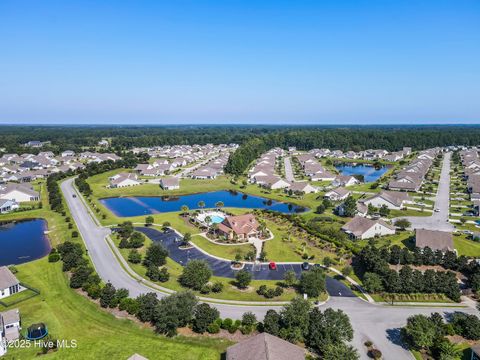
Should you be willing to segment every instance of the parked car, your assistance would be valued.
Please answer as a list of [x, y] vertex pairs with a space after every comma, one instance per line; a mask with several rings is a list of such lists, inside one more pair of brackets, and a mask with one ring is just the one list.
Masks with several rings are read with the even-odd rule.
[[73, 194], [72, 197], [75, 198], [76, 198], [76, 194]]
[[302, 269], [305, 270], [309, 270], [310, 268], [310, 264], [307, 262], [303, 262], [302, 265]]
[[437, 212], [440, 212], [440, 209], [437, 208], [433, 211]]
[[270, 262], [269, 265], [269, 269], [272, 270], [277, 270], [277, 266], [275, 262]]

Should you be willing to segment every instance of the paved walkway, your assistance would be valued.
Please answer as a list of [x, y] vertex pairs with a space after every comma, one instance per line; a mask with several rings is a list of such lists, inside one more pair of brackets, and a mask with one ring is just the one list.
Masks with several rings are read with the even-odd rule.
[[[449, 217], [450, 178], [450, 169], [451, 153], [445, 153], [437, 193], [435, 197], [435, 204], [434, 209], [438, 209], [438, 212], [433, 212], [432, 216], [420, 217], [411, 216], [407, 217], [401, 217], [408, 219], [411, 223], [411, 229], [422, 229], [446, 231], [452, 232], [454, 229], [453, 225], [448, 221]], [[394, 222], [397, 219], [393, 219]]]

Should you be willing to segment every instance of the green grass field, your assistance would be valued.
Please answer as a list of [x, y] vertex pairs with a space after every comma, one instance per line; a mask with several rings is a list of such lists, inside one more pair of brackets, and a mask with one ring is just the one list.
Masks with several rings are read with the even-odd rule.
[[[77, 293], [68, 287], [68, 280], [61, 270], [61, 263], [50, 264], [45, 258], [33, 262], [18, 266], [19, 271], [17, 277], [21, 280], [41, 290], [41, 294], [14, 306], [19, 308], [22, 316], [22, 325], [24, 330], [32, 323], [43, 322], [47, 325], [52, 338], [63, 340], [76, 340], [78, 344], [77, 349], [61, 349], [49, 355], [48, 359], [126, 359], [134, 353], [138, 353], [150, 359], [220, 359], [220, 355], [229, 344], [227, 341], [204, 338], [186, 338], [180, 337], [169, 339], [155, 334], [149, 326], [125, 319], [120, 319], [100, 308], [97, 304]], [[10, 349], [4, 359], [33, 359], [40, 349], [31, 348], [29, 349]], [[6, 310], [0, 306], [0, 311]]]

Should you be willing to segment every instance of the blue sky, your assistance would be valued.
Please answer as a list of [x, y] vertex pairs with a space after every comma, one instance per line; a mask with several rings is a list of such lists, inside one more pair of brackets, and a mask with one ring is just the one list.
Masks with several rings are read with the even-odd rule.
[[224, 123], [313, 124], [480, 123], [480, 1], [456, 0], [406, 1], [347, 0], [297, 1], [139, 1], [19, 1], [1, 0], [0, 5], [0, 123], [117, 123], [121, 124]]

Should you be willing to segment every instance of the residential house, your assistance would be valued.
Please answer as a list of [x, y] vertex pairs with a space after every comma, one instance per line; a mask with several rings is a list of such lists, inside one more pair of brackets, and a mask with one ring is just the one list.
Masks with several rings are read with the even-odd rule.
[[325, 193], [324, 198], [326, 198], [333, 201], [338, 201], [345, 200], [351, 193], [351, 191], [346, 189], [342, 187], [338, 187]]
[[2, 214], [10, 212], [19, 208], [19, 204], [16, 202], [12, 200], [6, 199], [0, 199], [0, 214]]
[[352, 220], [343, 226], [342, 225], [342, 230], [349, 235], [352, 239], [367, 239], [382, 236], [391, 235], [395, 234], [395, 227], [389, 224], [382, 220], [373, 220], [363, 217], [359, 216], [355, 216]]
[[113, 176], [109, 178], [110, 188], [120, 188], [134, 186], [140, 185], [141, 183], [138, 179], [136, 174], [132, 173], [120, 173], [118, 174]]
[[0, 188], [0, 199], [5, 199], [20, 203], [23, 202], [35, 201], [39, 201], [40, 193], [32, 189], [34, 187], [24, 184], [9, 183], [4, 186]]
[[249, 338], [227, 348], [226, 355], [226, 360], [305, 360], [306, 353], [304, 348], [300, 347], [280, 338], [279, 338], [265, 332]]
[[319, 189], [311, 185], [307, 182], [306, 181], [302, 181], [300, 182], [293, 182], [287, 190], [291, 190], [296, 193], [296, 192], [306, 194], [313, 193], [317, 193]]
[[360, 184], [360, 181], [354, 177], [353, 176], [345, 175], [340, 175], [336, 176], [332, 183], [332, 186], [337, 187], [337, 186], [341, 186], [346, 187], [355, 185]]
[[160, 181], [160, 186], [165, 190], [175, 190], [180, 188], [180, 184], [179, 179], [178, 177], [165, 177], [167, 178], [162, 178]]
[[250, 214], [243, 214], [245, 215], [233, 216], [229, 216], [224, 219], [218, 226], [218, 230], [220, 234], [230, 239], [238, 238], [239, 239], [247, 239], [251, 237], [257, 237], [259, 233], [259, 224], [254, 215]]
[[0, 312], [0, 356], [6, 355], [8, 348], [8, 343], [18, 340], [20, 337], [21, 323], [20, 314], [18, 309], [11, 309], [11, 310]]
[[391, 209], [395, 210], [399, 210], [403, 208], [408, 204], [413, 203], [412, 199], [407, 193], [403, 192], [385, 191], [381, 191], [381, 192], [365, 199], [360, 200], [360, 202], [366, 205], [371, 205], [377, 208], [379, 208], [384, 205]]
[[453, 242], [452, 233], [443, 231], [433, 230], [420, 229], [416, 229], [415, 234], [415, 243], [416, 247], [422, 248], [428, 247], [434, 251], [439, 250], [443, 252], [450, 251], [456, 251]]
[[20, 283], [13, 273], [5, 266], [0, 266], [0, 299], [5, 298], [21, 291], [25, 289], [20, 285]]

